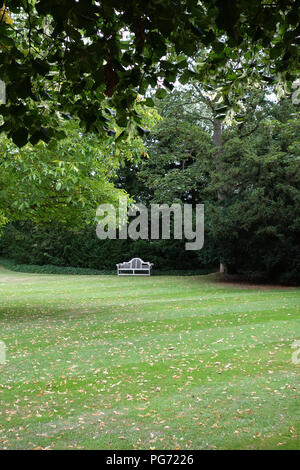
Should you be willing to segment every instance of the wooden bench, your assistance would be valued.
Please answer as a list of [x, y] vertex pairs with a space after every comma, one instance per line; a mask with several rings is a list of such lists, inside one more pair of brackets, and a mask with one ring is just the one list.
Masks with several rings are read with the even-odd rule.
[[143, 275], [150, 276], [153, 264], [149, 262], [145, 262], [139, 258], [134, 258], [129, 261], [130, 262], [125, 262], [117, 264], [117, 271], [118, 275]]

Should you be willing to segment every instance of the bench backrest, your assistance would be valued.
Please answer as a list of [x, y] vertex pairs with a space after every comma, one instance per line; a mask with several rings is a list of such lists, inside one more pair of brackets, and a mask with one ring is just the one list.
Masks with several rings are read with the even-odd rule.
[[146, 268], [146, 269], [150, 266], [152, 266], [152, 264], [148, 262], [145, 262], [139, 258], [134, 258], [127, 262], [120, 263], [116, 266], [122, 267], [124, 269], [139, 269]]
[[132, 268], [135, 269], [140, 269], [142, 266], [143, 261], [139, 258], [134, 258], [128, 263], [131, 263]]
[[145, 262], [139, 258], [134, 258], [127, 262], [120, 263], [116, 265], [118, 269], [127, 270], [149, 270], [152, 268], [153, 264], [154, 263], [146, 262]]

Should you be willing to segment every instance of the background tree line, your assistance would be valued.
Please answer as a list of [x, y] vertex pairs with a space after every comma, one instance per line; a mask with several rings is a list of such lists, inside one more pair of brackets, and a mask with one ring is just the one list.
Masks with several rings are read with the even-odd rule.
[[[5, 226], [0, 243], [1, 254], [22, 263], [85, 267], [97, 269], [113, 269], [117, 262], [136, 256], [151, 260], [157, 268], [178, 269], [217, 269], [219, 262], [229, 273], [244, 274], [253, 279], [267, 280], [294, 284], [300, 281], [300, 190], [299, 113], [290, 99], [276, 100], [271, 88], [250, 88], [238, 102], [238, 113], [220, 117], [219, 87], [201, 87], [196, 83], [178, 88], [161, 100], [154, 100], [160, 119], [151, 114], [151, 131], [144, 139], [122, 147], [127, 149], [128, 158], [122, 158], [121, 166], [112, 159], [98, 159], [103, 176], [101, 185], [86, 193], [82, 186], [71, 183], [70, 195], [83, 206], [80, 211], [75, 204], [72, 224], [54, 217], [36, 221], [15, 215], [15, 222]], [[125, 190], [136, 202], [151, 203], [205, 203], [205, 244], [202, 250], [196, 253], [184, 251], [184, 241], [172, 240], [145, 241], [109, 240], [101, 241], [96, 238], [94, 225], [84, 227], [82, 215], [93, 211], [96, 200], [102, 199], [106, 189], [109, 201]], [[79, 141], [77, 149], [88, 168], [91, 160], [86, 160], [85, 151], [90, 155], [91, 136], [80, 133], [71, 125]], [[57, 160], [62, 162], [70, 147], [70, 141], [62, 140], [56, 151]], [[86, 174], [89, 188], [95, 174], [90, 167]], [[93, 139], [94, 159], [101, 144]], [[100, 188], [102, 192], [100, 199], [95, 196]], [[16, 176], [22, 170], [14, 168]], [[57, 202], [57, 211], [61, 213]]]

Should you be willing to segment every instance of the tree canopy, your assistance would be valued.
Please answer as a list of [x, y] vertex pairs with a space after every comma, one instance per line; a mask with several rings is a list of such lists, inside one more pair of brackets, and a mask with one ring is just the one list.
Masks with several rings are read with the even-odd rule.
[[[41, 141], [35, 145], [27, 144], [20, 149], [8, 137], [3, 136], [0, 145], [1, 158], [0, 163], [0, 227], [6, 222], [14, 220], [31, 220], [37, 223], [58, 223], [74, 227], [85, 225], [95, 221], [95, 213], [97, 206], [101, 203], [116, 203], [120, 195], [125, 193], [125, 188], [118, 188], [114, 184], [118, 168], [127, 161], [137, 162], [146, 151], [142, 138], [138, 135], [133, 135], [125, 140], [106, 135], [100, 139], [96, 133], [85, 133], [80, 130], [78, 119], [70, 119], [60, 124], [59, 131], [67, 135], [62, 139], [46, 144]], [[144, 112], [141, 104], [136, 104], [136, 108], [140, 110], [143, 125], [150, 127], [157, 119], [157, 112], [153, 109]], [[121, 130], [115, 127], [119, 136]]]
[[[178, 79], [184, 84], [191, 78], [203, 84], [222, 79], [224, 100], [223, 111], [250, 80], [291, 83], [297, 76], [300, 8], [298, 1], [288, 0], [243, 1], [237, 0], [116, 0], [79, 0], [8, 0], [0, 13], [0, 77], [7, 85], [7, 104], [0, 106], [3, 122], [1, 128], [18, 146], [62, 136], [57, 130], [57, 121], [67, 114], [76, 115], [87, 129], [99, 133], [108, 132], [114, 128], [113, 109], [116, 109], [116, 123], [130, 134], [136, 126], [143, 133], [139, 114], [133, 105], [137, 97], [145, 94], [148, 87], [156, 88], [156, 97], [163, 97]], [[146, 104], [152, 106], [154, 101], [148, 96]], [[231, 62], [237, 63], [231, 68]]]
[[160, 111], [163, 118], [148, 137], [147, 142], [150, 159], [142, 162], [136, 175], [144, 184], [138, 189], [144, 196], [148, 187], [151, 202], [171, 204], [175, 199], [184, 202], [205, 203], [205, 247], [198, 253], [200, 265], [221, 260], [230, 272], [246, 273], [266, 279], [279, 279], [283, 282], [299, 282], [300, 250], [300, 178], [299, 113], [290, 100], [274, 101], [274, 97], [262, 91], [249, 91], [243, 101], [245, 117], [242, 123], [224, 124], [219, 147], [213, 144], [215, 118], [211, 104], [196, 88], [175, 92], [161, 102]]
[[[21, 231], [33, 226], [39, 231], [60, 230], [62, 240], [66, 228], [81, 230], [77, 246], [84, 245], [86, 225], [92, 223], [99, 203], [116, 201], [120, 193], [128, 192], [137, 202], [179, 203], [204, 203], [206, 208], [206, 243], [197, 260], [204, 266], [223, 261], [232, 272], [255, 269], [275, 278], [285, 274], [293, 283], [299, 270], [299, 117], [295, 104], [299, 104], [299, 76], [300, 4], [295, 0], [114, 0], [8, 0], [0, 9], [0, 78], [6, 87], [6, 102], [0, 105], [1, 158], [0, 163], [0, 226], [11, 221], [20, 223]], [[169, 258], [183, 265], [186, 256], [177, 242], [169, 247], [161, 240], [147, 247], [155, 251], [158, 263], [169, 250]], [[108, 253], [112, 250], [109, 240], [106, 246]], [[67, 262], [62, 251], [60, 263]], [[274, 100], [276, 93], [282, 97], [281, 101]], [[293, 100], [286, 100], [284, 95], [291, 95]], [[38, 259], [45, 259], [40, 252]]]
[[[78, 125], [72, 119], [67, 130], [69, 137], [58, 142], [53, 152], [43, 143], [18, 150], [17, 146], [6, 147], [4, 160], [8, 166], [1, 166], [0, 183], [4, 189], [0, 194], [0, 204], [16, 221], [4, 228], [0, 246], [2, 253], [22, 263], [47, 264], [113, 269], [117, 262], [143, 254], [159, 268], [180, 269], [208, 269], [216, 266], [220, 260], [231, 273], [245, 273], [252, 278], [290, 283], [299, 283], [300, 263], [300, 205], [299, 114], [290, 99], [275, 100], [274, 95], [260, 90], [249, 90], [240, 104], [245, 116], [242, 122], [223, 121], [219, 145], [214, 145], [215, 123], [219, 122], [211, 94], [203, 95], [203, 89], [191, 85], [175, 91], [156, 103], [161, 116], [143, 144], [138, 137], [136, 141], [119, 141], [119, 152], [131, 151], [120, 168], [113, 151], [115, 145], [113, 137], [101, 143], [95, 134], [80, 133]], [[137, 201], [144, 203], [205, 203], [205, 247], [198, 252], [185, 252], [183, 240], [98, 240], [93, 226], [86, 223], [89, 216], [93, 218], [96, 205], [100, 200], [113, 202], [120, 192], [125, 190]], [[16, 185], [20, 185], [18, 193], [14, 194]], [[28, 207], [19, 207], [25, 200]], [[149, 155], [141, 153], [145, 147]]]

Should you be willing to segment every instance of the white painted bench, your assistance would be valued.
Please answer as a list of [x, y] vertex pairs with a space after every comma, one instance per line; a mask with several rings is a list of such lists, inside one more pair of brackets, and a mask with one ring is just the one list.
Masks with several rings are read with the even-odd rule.
[[153, 264], [149, 262], [145, 262], [139, 258], [134, 258], [129, 261], [130, 262], [125, 262], [117, 264], [117, 271], [118, 275], [143, 275], [150, 276]]

